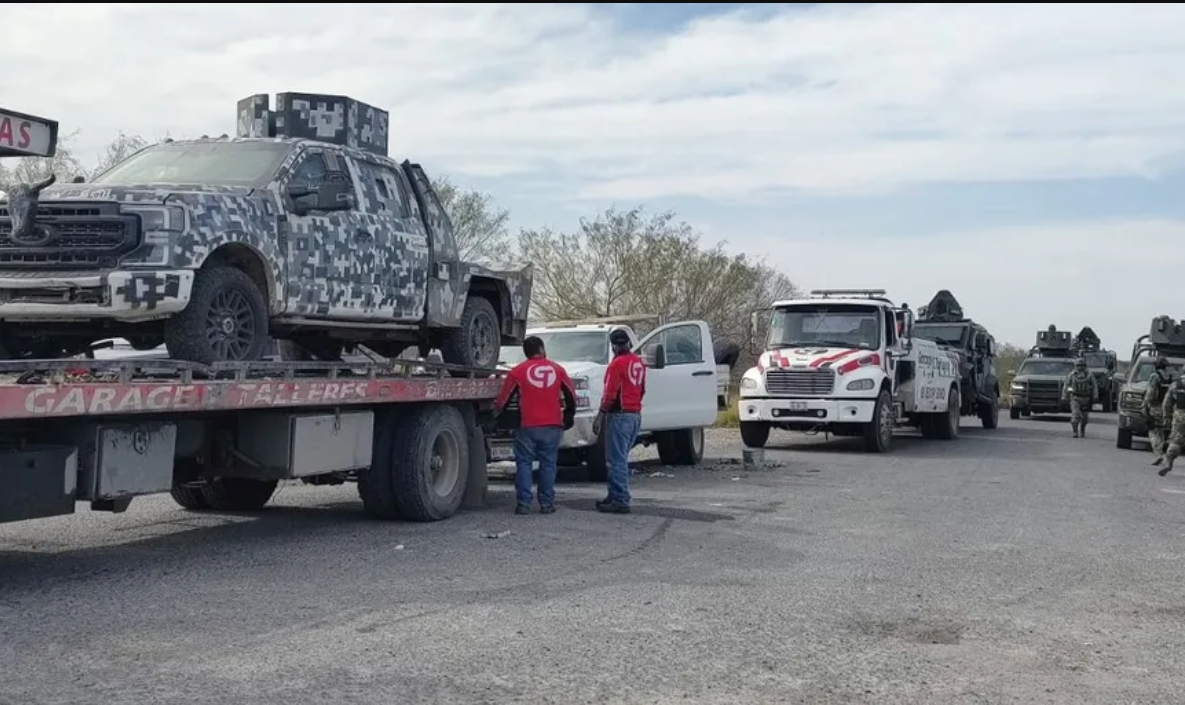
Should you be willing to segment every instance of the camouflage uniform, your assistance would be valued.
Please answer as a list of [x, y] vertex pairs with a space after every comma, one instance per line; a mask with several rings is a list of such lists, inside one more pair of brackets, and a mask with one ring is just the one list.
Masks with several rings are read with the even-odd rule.
[[1155, 370], [1149, 380], [1143, 399], [1143, 411], [1147, 425], [1150, 448], [1154, 456], [1153, 466], [1160, 465], [1163, 461], [1167, 443], [1165, 417], [1163, 411], [1163, 405], [1166, 390], [1173, 381], [1172, 377], [1168, 370], [1168, 360], [1160, 356], [1155, 363]]
[[1185, 377], [1179, 377], [1167, 391], [1162, 408], [1163, 418], [1171, 419], [1169, 440], [1167, 449], [1164, 454], [1165, 462], [1164, 467], [1159, 471], [1159, 475], [1163, 477], [1172, 470], [1175, 459], [1180, 455], [1185, 444]]
[[1065, 394], [1071, 402], [1073, 438], [1084, 437], [1091, 407], [1098, 394], [1097, 383], [1093, 375], [1088, 370], [1084, 359], [1078, 359], [1075, 363], [1074, 371], [1067, 376], [1065, 383]]

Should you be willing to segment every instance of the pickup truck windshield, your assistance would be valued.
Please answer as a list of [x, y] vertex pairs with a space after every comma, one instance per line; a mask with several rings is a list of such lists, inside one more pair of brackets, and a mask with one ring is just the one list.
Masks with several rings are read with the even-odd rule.
[[880, 347], [882, 309], [866, 306], [835, 304], [797, 306], [775, 310], [770, 325], [766, 349], [806, 346], [876, 349]]
[[1016, 376], [1032, 375], [1043, 376], [1064, 376], [1069, 374], [1073, 370], [1074, 360], [1064, 359], [1066, 360], [1030, 360], [1023, 362], [1017, 372]]
[[1103, 369], [1108, 367], [1108, 355], [1104, 353], [1086, 353], [1082, 356], [1089, 368]]
[[250, 142], [169, 143], [157, 145], [140, 151], [92, 180], [93, 184], [116, 186], [155, 184], [185, 184], [255, 188], [264, 186], [271, 181], [280, 165], [292, 150], [292, 145], [281, 142], [262, 141]]
[[[542, 333], [533, 334], [543, 340], [547, 357], [558, 362], [589, 362], [597, 364], [608, 364], [609, 349], [608, 338], [608, 331], [577, 331]], [[511, 367], [522, 362], [525, 358], [520, 346], [505, 346], [501, 348], [500, 363]]]
[[[1146, 360], [1137, 365], [1133, 373], [1129, 378], [1128, 382], [1146, 382], [1151, 378], [1154, 368], [1154, 361], [1150, 360]], [[1179, 376], [1182, 368], [1182, 364], [1170, 362], [1169, 368], [1173, 377]]]

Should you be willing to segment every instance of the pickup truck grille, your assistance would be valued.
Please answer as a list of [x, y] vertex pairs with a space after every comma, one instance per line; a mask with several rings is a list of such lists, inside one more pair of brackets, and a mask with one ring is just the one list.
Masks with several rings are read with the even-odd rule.
[[1059, 382], [1055, 381], [1030, 381], [1028, 384], [1028, 398], [1030, 405], [1039, 406], [1058, 406], [1061, 402], [1061, 386]]
[[16, 241], [12, 236], [12, 222], [7, 205], [0, 205], [0, 266], [40, 268], [94, 268], [115, 266], [119, 256], [129, 252], [139, 245], [140, 228], [138, 216], [121, 214], [117, 203], [60, 202], [51, 205], [43, 204], [38, 208], [36, 224], [48, 229], [52, 234], [44, 244], [33, 244]]
[[826, 396], [832, 394], [835, 378], [835, 370], [800, 370], [768, 369], [765, 374], [767, 392], [772, 395], [797, 396]]

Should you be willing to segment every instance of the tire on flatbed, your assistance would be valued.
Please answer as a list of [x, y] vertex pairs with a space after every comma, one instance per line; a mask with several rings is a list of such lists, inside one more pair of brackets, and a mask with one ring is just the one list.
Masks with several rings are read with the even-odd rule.
[[[271, 344], [268, 331], [269, 321], [268, 305], [263, 292], [245, 272], [230, 266], [216, 266], [198, 270], [195, 275], [190, 301], [184, 310], [167, 320], [164, 327], [165, 344], [171, 358], [206, 364], [222, 361], [254, 361], [262, 359], [269, 351]], [[211, 340], [215, 326], [223, 330], [222, 335], [239, 339], [241, 346], [235, 353], [228, 349], [229, 356], [220, 353]]]
[[[487, 299], [477, 296], [470, 296], [466, 301], [459, 328], [448, 331], [443, 338], [439, 347], [444, 362], [448, 364], [492, 370], [497, 366], [500, 352], [501, 331], [497, 312], [492, 304]], [[449, 373], [455, 376], [465, 376], [467, 372], [458, 371]], [[478, 377], [487, 377], [490, 373], [481, 373]]]
[[666, 465], [679, 466], [697, 466], [702, 459], [704, 450], [704, 428], [682, 429], [658, 433], [657, 448], [661, 462]]
[[278, 480], [261, 480], [242, 478], [212, 478], [201, 487], [201, 491], [210, 509], [217, 511], [253, 511], [262, 508], [272, 497], [278, 484]]
[[463, 500], [468, 479], [469, 457], [469, 431], [463, 414], [453, 405], [437, 404], [408, 410], [406, 418], [396, 424], [389, 468], [393, 504], [401, 517], [407, 520], [425, 522], [447, 519], [457, 512]]

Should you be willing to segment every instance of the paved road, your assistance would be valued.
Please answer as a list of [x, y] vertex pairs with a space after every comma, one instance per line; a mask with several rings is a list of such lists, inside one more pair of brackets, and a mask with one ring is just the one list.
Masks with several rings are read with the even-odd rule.
[[[508, 485], [495, 486], [491, 508], [435, 525], [383, 524], [362, 518], [352, 488], [284, 487], [274, 506], [254, 517], [186, 515], [166, 498], [140, 499], [125, 516], [95, 515], [0, 526], [0, 703], [384, 704], [427, 703], [1180, 703], [1185, 625], [1185, 477], [1157, 478], [1146, 452], [1116, 450], [1113, 419], [1101, 418], [1087, 440], [1071, 440], [1067, 424], [1036, 419], [1008, 422], [990, 433], [965, 421], [963, 439], [952, 443], [905, 437], [891, 456], [865, 456], [850, 442], [775, 433], [769, 457], [786, 465], [754, 473], [720, 462], [662, 477], [638, 476], [634, 516], [601, 516], [592, 511], [599, 487], [565, 484], [556, 516], [515, 517]], [[739, 456], [735, 432], [713, 432], [708, 453], [717, 459]]]

